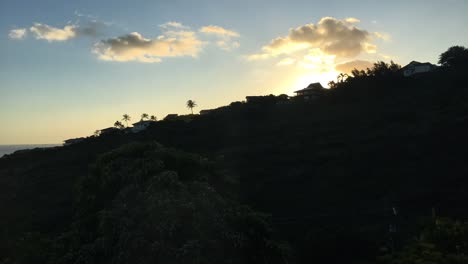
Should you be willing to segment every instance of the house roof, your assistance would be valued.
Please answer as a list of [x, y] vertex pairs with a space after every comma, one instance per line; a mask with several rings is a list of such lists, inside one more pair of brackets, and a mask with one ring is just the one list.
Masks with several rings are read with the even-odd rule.
[[305, 88], [294, 92], [295, 93], [307, 91], [316, 90], [320, 90], [324, 89], [322, 85], [318, 82], [314, 83], [311, 83], [309, 86]]
[[409, 68], [410, 67], [419, 66], [423, 66], [427, 65], [435, 67], [436, 66], [428, 62], [426, 62], [422, 63], [417, 61], [411, 61], [411, 62], [402, 68], [403, 69]]

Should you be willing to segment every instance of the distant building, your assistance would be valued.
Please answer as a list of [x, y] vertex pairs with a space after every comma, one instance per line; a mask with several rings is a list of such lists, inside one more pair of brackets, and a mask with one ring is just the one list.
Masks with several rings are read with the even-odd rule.
[[407, 65], [402, 68], [403, 74], [405, 76], [411, 76], [415, 74], [428, 72], [432, 71], [437, 68], [437, 66], [427, 62], [425, 63], [421, 63], [416, 61], [412, 61]]
[[80, 138], [76, 138], [64, 140], [64, 146], [75, 144], [81, 142], [85, 140], [86, 139], [82, 137]]
[[132, 129], [131, 127], [131, 131], [134, 133], [137, 133], [142, 131], [148, 128], [150, 124], [151, 124], [155, 122], [151, 120], [144, 120], [146, 121], [141, 120], [141, 121], [134, 123]]
[[121, 130], [117, 129], [119, 128], [114, 127], [111, 127], [107, 128], [100, 130], [100, 135], [102, 135], [114, 133]]
[[164, 120], [169, 121], [173, 121], [178, 119], [178, 114], [168, 114], [164, 119]]
[[312, 83], [307, 87], [301, 90], [296, 91], [293, 93], [296, 93], [296, 98], [301, 98], [305, 100], [312, 100], [317, 98], [321, 96], [325, 93], [326, 89], [319, 83], [318, 82], [316, 83]]

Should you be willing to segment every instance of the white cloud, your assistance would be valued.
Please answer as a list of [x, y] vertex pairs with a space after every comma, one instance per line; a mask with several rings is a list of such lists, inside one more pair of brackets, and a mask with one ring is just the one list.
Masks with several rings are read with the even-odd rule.
[[237, 32], [223, 28], [223, 27], [212, 25], [208, 25], [210, 26], [205, 26], [199, 29], [199, 32], [205, 34], [214, 36], [219, 39], [214, 43], [219, 47], [219, 48], [226, 51], [230, 51], [239, 47], [240, 43], [237, 41], [233, 41], [232, 38], [237, 38], [241, 35]]
[[361, 22], [360, 21], [359, 19], [351, 17], [347, 18], [346, 17], [345, 21], [352, 24], [357, 23]]
[[[193, 30], [179, 22], [174, 21], [170, 21], [159, 26], [162, 32], [157, 36], [151, 37], [146, 37], [138, 32], [134, 32], [111, 38], [101, 40], [94, 44], [92, 50], [100, 60], [125, 62], [123, 61], [133, 61], [149, 63], [157, 63], [168, 57], [197, 57], [200, 53], [206, 44], [211, 43], [221, 49], [226, 51], [230, 51], [239, 47], [240, 43], [235, 39], [241, 35], [237, 32], [213, 25], [202, 27], [197, 31]], [[82, 22], [78, 19], [74, 22], [70, 22], [62, 28], [49, 25], [42, 23], [34, 23], [29, 29], [29, 31], [36, 39], [45, 40], [49, 42], [61, 41], [65, 41], [85, 36], [96, 38], [96, 37], [105, 35], [107, 27], [114, 24], [100, 21], [93, 16], [82, 14], [75, 10], [75, 15], [79, 18], [89, 18]], [[13, 39], [23, 39], [28, 32], [26, 28], [10, 30], [9, 37]]]
[[224, 37], [239, 37], [240, 35], [239, 33], [231, 30], [228, 30], [222, 27], [213, 25], [209, 25], [211, 26], [206, 26], [202, 27], [199, 31], [206, 34], [213, 34], [218, 35]]
[[318, 48], [326, 54], [345, 58], [354, 57], [364, 52], [371, 53], [376, 52], [377, 46], [369, 42], [372, 40], [369, 32], [349, 24], [352, 23], [357, 23], [358, 19], [354, 18], [349, 18], [344, 20], [340, 20], [330, 17], [324, 17], [316, 24], [307, 24], [296, 28], [290, 29], [288, 35], [274, 39], [270, 43], [262, 48], [262, 53], [248, 56], [248, 60], [254, 60], [275, 57], [282, 54], [291, 54], [296, 52], [313, 48]]
[[144, 38], [140, 33], [135, 32], [122, 36], [101, 41], [94, 46], [93, 52], [97, 54], [99, 59], [109, 61], [116, 61], [120, 62], [131, 61], [135, 61], [149, 63], [161, 62], [163, 57], [181, 57], [185, 56], [194, 57], [198, 56], [204, 43], [198, 39], [193, 31], [167, 31], [162, 35], [153, 39]]
[[76, 37], [77, 35], [77, 30], [78, 26], [74, 25], [68, 25], [63, 28], [64, 29], [54, 27], [44, 24], [38, 23], [34, 23], [34, 24], [31, 28], [30, 26], [30, 31], [35, 35], [36, 39], [42, 39], [46, 40], [50, 42], [55, 41], [65, 41]]
[[186, 29], [190, 28], [186, 26], [179, 22], [174, 21], [170, 21], [165, 23], [159, 26], [162, 27], [160, 28], [167, 29], [171, 28], [180, 29]]
[[14, 29], [10, 30], [8, 36], [12, 39], [22, 39], [26, 37], [27, 33], [27, 29], [25, 28], [17, 28], [19, 29]]

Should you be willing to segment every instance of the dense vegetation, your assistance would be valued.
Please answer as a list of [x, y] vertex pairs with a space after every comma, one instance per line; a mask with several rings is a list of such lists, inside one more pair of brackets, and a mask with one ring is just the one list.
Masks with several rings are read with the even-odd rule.
[[380, 62], [366, 71], [353, 71], [352, 76], [343, 77], [321, 97], [311, 102], [272, 96], [255, 103], [236, 102], [201, 116], [192, 116], [188, 119], [155, 122], [145, 131], [135, 134], [115, 133], [92, 137], [70, 146], [16, 153], [0, 159], [0, 224], [5, 227], [0, 232], [0, 263], [180, 263], [376, 263], [465, 263], [468, 252], [466, 194], [468, 171], [466, 153], [468, 125], [468, 90], [464, 76], [467, 70], [467, 49], [454, 46], [441, 55], [439, 63], [444, 66], [432, 72], [403, 77], [399, 65]]

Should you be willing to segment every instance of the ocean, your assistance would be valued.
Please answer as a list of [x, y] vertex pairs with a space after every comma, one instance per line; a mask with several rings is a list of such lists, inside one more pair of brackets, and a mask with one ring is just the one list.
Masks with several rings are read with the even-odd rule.
[[0, 145], [0, 158], [7, 154], [10, 154], [16, 151], [21, 150], [39, 148], [46, 148], [51, 147], [60, 146], [63, 144], [33, 144], [29, 145]]

